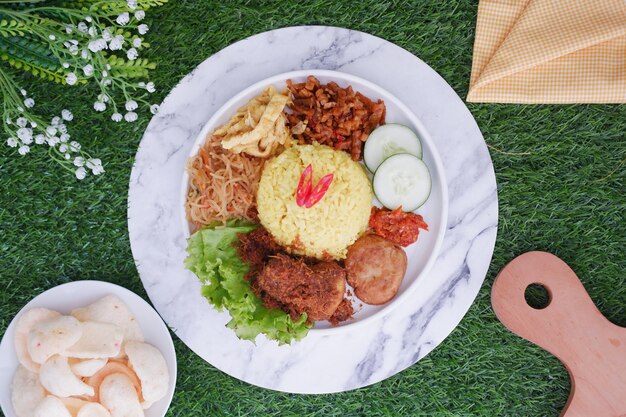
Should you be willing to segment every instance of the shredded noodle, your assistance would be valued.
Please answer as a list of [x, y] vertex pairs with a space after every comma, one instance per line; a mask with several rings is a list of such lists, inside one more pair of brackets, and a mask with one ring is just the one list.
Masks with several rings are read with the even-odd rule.
[[255, 198], [264, 162], [264, 159], [249, 157], [243, 154], [234, 154], [222, 148], [220, 137], [210, 136], [194, 157], [189, 160], [187, 168], [190, 179], [186, 202], [187, 219], [192, 225], [194, 230], [209, 224], [217, 222], [225, 223], [231, 219], [239, 219], [256, 220]]

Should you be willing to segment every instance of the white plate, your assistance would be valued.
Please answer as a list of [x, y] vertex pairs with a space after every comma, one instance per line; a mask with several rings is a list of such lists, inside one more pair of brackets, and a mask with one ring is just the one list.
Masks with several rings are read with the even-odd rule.
[[[354, 90], [360, 92], [374, 101], [382, 99], [386, 106], [386, 122], [403, 124], [415, 131], [421, 140], [423, 148], [423, 159], [430, 171], [432, 179], [432, 190], [427, 202], [416, 211], [423, 216], [429, 227], [429, 231], [421, 231], [417, 242], [405, 248], [408, 259], [407, 270], [397, 295], [388, 303], [378, 306], [361, 303], [357, 301], [356, 306], [360, 306], [353, 319], [341, 323], [333, 328], [328, 321], [317, 321], [311, 332], [322, 334], [330, 334], [353, 329], [385, 314], [408, 297], [419, 288], [430, 291], [441, 284], [427, 274], [437, 256], [445, 233], [448, 205], [448, 197], [447, 186], [441, 161], [430, 136], [421, 122], [406, 105], [386, 90], [368, 81], [350, 74], [328, 70], [304, 70], [284, 73], [267, 78], [252, 85], [237, 94], [228, 101], [210, 118], [196, 138], [188, 157], [195, 156], [208, 134], [229, 120], [236, 111], [251, 99], [259, 94], [268, 86], [273, 84], [280, 92], [286, 87], [286, 80], [290, 79], [295, 82], [304, 82], [309, 75], [316, 76], [323, 85], [333, 80], [343, 88], [351, 85]], [[186, 170], [183, 175], [180, 196], [181, 220], [185, 237], [189, 237], [189, 228], [184, 209], [189, 179]], [[375, 199], [374, 204], [380, 205]]]
[[170, 380], [169, 389], [167, 395], [144, 412], [146, 417], [163, 417], [166, 413], [172, 399], [175, 387], [177, 370], [176, 357], [173, 343], [167, 327], [153, 308], [139, 296], [128, 290], [115, 284], [99, 281], [77, 281], [54, 287], [38, 295], [25, 305], [11, 322], [6, 331], [0, 344], [0, 404], [5, 417], [15, 417], [11, 401], [11, 384], [14, 373], [19, 364], [14, 347], [14, 328], [18, 318], [27, 310], [37, 307], [42, 307], [57, 311], [63, 314], [69, 314], [72, 309], [88, 305], [109, 294], [115, 295], [121, 299], [135, 316], [142, 329], [146, 342], [152, 344], [160, 350], [164, 356], [169, 370]]

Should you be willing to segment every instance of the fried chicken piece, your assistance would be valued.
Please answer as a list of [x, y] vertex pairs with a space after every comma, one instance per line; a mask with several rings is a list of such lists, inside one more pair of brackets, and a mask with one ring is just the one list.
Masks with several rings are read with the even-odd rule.
[[386, 303], [394, 297], [398, 291], [404, 277], [407, 266], [407, 255], [401, 247], [386, 239], [377, 235], [370, 234], [360, 237], [348, 250], [347, 257], [345, 262], [348, 283], [354, 288], [356, 296], [365, 303], [377, 305]]
[[249, 233], [238, 235], [239, 241], [238, 254], [242, 261], [246, 263], [249, 267], [248, 278], [255, 276], [269, 257], [281, 251], [280, 246], [265, 228], [260, 227]]
[[331, 325], [335, 326], [344, 321], [351, 319], [354, 313], [354, 309], [350, 300], [346, 298], [344, 298], [339, 305], [329, 320]]
[[335, 262], [322, 262], [312, 265], [308, 265], [302, 260], [296, 260], [284, 254], [277, 254], [269, 259], [255, 280], [255, 287], [259, 290], [264, 301], [268, 296], [270, 303], [276, 301], [282, 304], [284, 310], [295, 318], [299, 317], [303, 312], [307, 313], [308, 321], [327, 320], [331, 318], [343, 300], [345, 289], [346, 271]]

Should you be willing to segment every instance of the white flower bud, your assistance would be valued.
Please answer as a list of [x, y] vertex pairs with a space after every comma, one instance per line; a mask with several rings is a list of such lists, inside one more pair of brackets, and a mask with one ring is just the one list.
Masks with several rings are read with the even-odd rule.
[[132, 43], [135, 48], [140, 48], [142, 45], [142, 39], [137, 37], [133, 39]]
[[35, 103], [34, 99], [32, 98], [26, 98], [28, 99], [24, 100], [24, 105], [28, 108], [30, 108], [34, 107]]
[[160, 107], [158, 104], [153, 104], [150, 106], [150, 110], [152, 114], [156, 114], [158, 111]]
[[72, 85], [76, 84], [77, 80], [77, 76], [72, 72], [68, 74], [67, 73], [65, 80], [67, 84]]
[[20, 117], [16, 120], [16, 124], [20, 127], [26, 127], [27, 123], [28, 125], [28, 120], [24, 117]]
[[23, 156], [30, 152], [30, 147], [26, 145], [23, 145], [18, 149], [18, 153]]
[[134, 48], [129, 48], [131, 49], [127, 50], [127, 58], [132, 61], [133, 60], [137, 59], [138, 55], [138, 53], [136, 49]]
[[124, 119], [128, 122], [133, 122], [137, 120], [138, 118], [138, 117], [137, 113], [133, 112], [129, 112], [124, 115]]
[[116, 21], [119, 25], [124, 26], [129, 23], [130, 18], [128, 12], [125, 12], [121, 14], [116, 18]]
[[10, 147], [14, 148], [18, 145], [18, 141], [17, 138], [11, 137], [7, 139], [7, 145]]
[[104, 102], [96, 101], [93, 106], [96, 111], [101, 112], [105, 110], [106, 110], [106, 105]]
[[127, 111], [132, 111], [138, 108], [138, 105], [136, 101], [132, 100], [125, 102], [125, 107]]
[[77, 168], [75, 172], [75, 175], [77, 179], [81, 180], [85, 178], [87, 172], [85, 168], [81, 166], [82, 167]]
[[115, 35], [117, 36], [113, 37], [109, 44], [109, 49], [112, 50], [121, 50], [125, 40], [123, 36], [121, 35]]
[[85, 162], [85, 160], [83, 157], [79, 156], [74, 158], [73, 164], [78, 167], [80, 167], [84, 166]]
[[148, 25], [144, 24], [140, 24], [137, 28], [138, 32], [142, 35], [146, 34], [149, 30], [149, 29]]
[[73, 115], [70, 110], [64, 109], [63, 109], [61, 113], [61, 116], [65, 121], [69, 121], [73, 120]]
[[42, 145], [41, 144], [45, 143], [46, 139], [44, 135], [42, 134], [37, 134], [34, 139], [36, 144]]
[[148, 82], [145, 87], [148, 92], [150, 93], [154, 93], [156, 91], [155, 84], [152, 82]]
[[140, 21], [144, 19], [145, 17], [145, 11], [141, 10], [137, 10], [134, 15], [137, 20]]
[[79, 22], [77, 26], [77, 27], [79, 31], [84, 33], [88, 31], [88, 28], [85, 22]]
[[111, 115], [111, 119], [115, 122], [119, 122], [123, 119], [123, 115], [119, 113], [114, 113]]

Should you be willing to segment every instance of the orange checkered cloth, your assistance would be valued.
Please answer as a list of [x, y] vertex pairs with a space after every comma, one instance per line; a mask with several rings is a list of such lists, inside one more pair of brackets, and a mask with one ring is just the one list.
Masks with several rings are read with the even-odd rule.
[[626, 0], [480, 0], [478, 12], [471, 79], [467, 102], [532, 103], [626, 103]]

